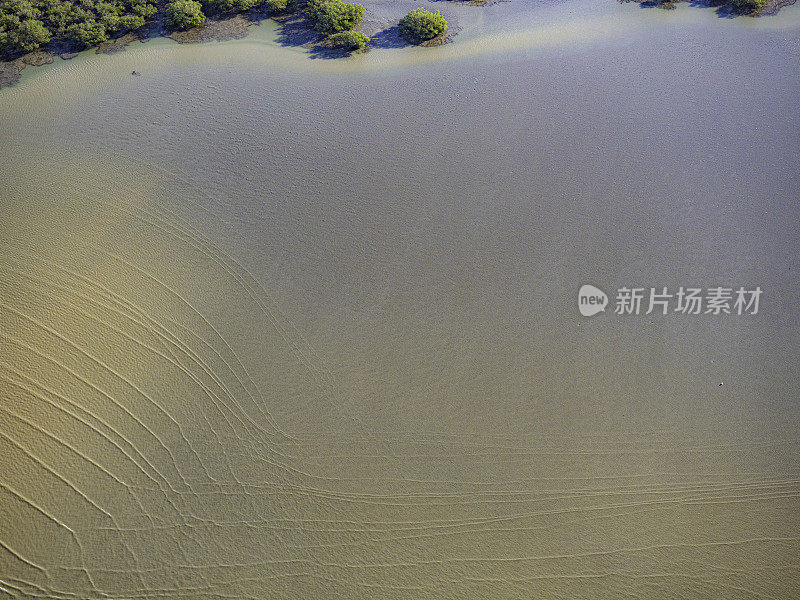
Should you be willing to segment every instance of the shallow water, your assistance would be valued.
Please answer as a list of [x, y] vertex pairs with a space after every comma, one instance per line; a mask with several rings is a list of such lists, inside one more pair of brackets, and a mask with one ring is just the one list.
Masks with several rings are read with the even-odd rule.
[[[720, 19], [710, 10], [686, 7], [670, 12], [598, 3], [501, 3], [483, 8], [446, 6], [462, 27], [455, 43], [432, 49], [380, 49], [346, 60], [311, 59], [304, 49], [280, 46], [274, 25], [265, 23], [244, 40], [189, 47], [158, 39], [109, 57], [92, 53], [24, 72], [21, 84], [0, 91], [2, 243], [0, 247], [0, 465], [3, 517], [0, 593], [19, 598], [620, 598], [790, 598], [798, 589], [798, 283], [798, 49], [800, 12], [797, 5], [766, 19]], [[765, 291], [758, 315], [579, 316], [575, 295], [584, 282], [611, 292], [623, 286], [759, 286]], [[370, 3], [367, 18], [387, 19], [406, 4]]]

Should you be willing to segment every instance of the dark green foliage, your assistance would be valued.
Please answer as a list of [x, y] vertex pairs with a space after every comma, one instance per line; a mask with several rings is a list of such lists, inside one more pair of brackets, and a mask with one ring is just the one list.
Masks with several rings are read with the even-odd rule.
[[[158, 13], [157, 0], [0, 0], [0, 58], [9, 57], [33, 50], [54, 40], [69, 48], [79, 49], [99, 44], [126, 31], [138, 29]], [[167, 27], [175, 29], [186, 29], [201, 25], [205, 20], [204, 11], [211, 14], [226, 14], [246, 11], [258, 6], [274, 13], [286, 12], [296, 0], [168, 0], [164, 12], [164, 22]]]
[[307, 13], [314, 23], [316, 29], [324, 35], [329, 35], [350, 30], [359, 25], [365, 12], [365, 7], [356, 3], [348, 3], [341, 0], [330, 0], [325, 2], [308, 2], [307, 7]]
[[204, 11], [209, 14], [227, 14], [241, 12], [245, 12], [256, 7], [261, 7], [274, 14], [285, 12], [293, 6], [295, 0], [200, 0]]
[[146, 18], [136, 13], [132, 13], [121, 16], [119, 20], [119, 25], [120, 29], [125, 30], [130, 30], [137, 29], [145, 24]]
[[0, 54], [11, 54], [30, 51], [49, 42], [52, 38], [73, 42], [76, 47], [86, 47], [107, 41], [112, 35], [143, 26], [146, 20], [157, 13], [156, 0], [0, 0]]
[[238, 12], [244, 12], [251, 9], [258, 4], [258, 0], [202, 0], [202, 6], [205, 12], [212, 14], [224, 14]]
[[333, 34], [327, 39], [333, 47], [349, 51], [360, 50], [364, 49], [370, 39], [366, 34], [356, 31], [350, 30]]
[[202, 11], [201, 3], [194, 0], [176, 0], [166, 5], [165, 10], [164, 23], [170, 28], [178, 30], [184, 30], [189, 29], [203, 25], [205, 21], [205, 16]]
[[0, 6], [0, 53], [11, 52], [26, 52], [34, 50], [41, 45], [49, 42], [50, 34], [39, 19], [40, 13], [28, 2], [2, 2]]
[[399, 30], [401, 35], [413, 43], [429, 40], [444, 33], [447, 29], [447, 22], [438, 11], [433, 13], [422, 8], [418, 8], [409, 12], [399, 23]]
[[33, 50], [44, 44], [48, 43], [50, 39], [50, 34], [41, 21], [34, 19], [26, 19], [20, 22], [18, 30], [18, 43], [24, 50], [28, 51]]
[[99, 44], [108, 40], [109, 36], [104, 24], [98, 22], [94, 19], [87, 16], [82, 20], [70, 24], [64, 31], [64, 37], [75, 42], [79, 47], [86, 47]]
[[319, 14], [322, 5], [332, 0], [307, 0], [305, 4], [305, 11], [309, 18], [310, 18], [314, 21], [316, 20]]
[[13, 22], [14, 28], [18, 27], [21, 22], [31, 20], [41, 20], [42, 13], [36, 4], [27, 0], [0, 0], [0, 23], [6, 23], [10, 26]]
[[295, 5], [293, 0], [262, 0], [259, 5], [268, 11], [273, 14], [278, 14], [286, 12]]
[[731, 6], [734, 11], [741, 14], [751, 14], [756, 13], [762, 9], [766, 5], [766, 0], [732, 0]]

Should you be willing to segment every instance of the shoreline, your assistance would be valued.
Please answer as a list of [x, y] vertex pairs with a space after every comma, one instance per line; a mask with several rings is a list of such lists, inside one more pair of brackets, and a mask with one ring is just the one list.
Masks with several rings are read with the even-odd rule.
[[659, 8], [665, 10], [671, 10], [675, 8], [677, 4], [687, 3], [704, 8], [715, 8], [717, 13], [720, 17], [729, 18], [747, 17], [756, 18], [768, 16], [773, 16], [779, 13], [780, 9], [793, 5], [798, 0], [766, 0], [765, 5], [756, 12], [748, 13], [738, 12], [733, 9], [730, 4], [722, 3], [722, 0], [675, 0], [619, 0], [620, 3], [627, 3], [631, 2], [636, 3], [645, 8]]
[[[56, 57], [69, 61], [90, 49], [96, 54], [116, 54], [124, 51], [135, 42], [146, 43], [151, 41], [168, 39], [183, 45], [240, 40], [250, 37], [250, 26], [260, 26], [272, 19], [279, 27], [277, 45], [305, 49], [311, 58], [337, 59], [347, 56], [349, 52], [333, 49], [311, 27], [301, 9], [279, 15], [272, 15], [262, 10], [253, 10], [219, 19], [207, 19], [206, 24], [201, 27], [179, 32], [165, 30], [160, 20], [150, 23], [137, 32], [131, 32], [82, 51], [77, 51], [64, 45], [51, 44], [10, 60], [0, 61], [0, 89], [13, 86], [19, 82], [26, 67], [36, 67], [54, 63]], [[415, 46], [399, 36], [397, 29], [398, 19], [383, 18], [373, 19], [364, 19], [358, 29], [372, 38], [366, 49], [352, 53], [357, 56], [372, 50], [393, 49]], [[423, 47], [438, 46], [452, 42], [462, 29], [457, 12], [447, 9], [452, 6], [496, 6], [500, 0], [441, 0], [449, 6], [442, 7], [448, 22], [448, 30], [445, 35], [416, 45]], [[793, 5], [798, 0], [773, 0], [770, 5], [751, 18], [775, 15], [780, 9]], [[633, 2], [645, 7], [671, 8], [650, 0], [618, 0], [623, 4]], [[721, 6], [717, 11], [717, 18], [733, 19], [736, 15], [723, 11]], [[713, 8], [711, 3], [703, 3], [696, 6]], [[689, 2], [691, 0], [673, 0], [674, 4]], [[744, 19], [749, 15], [738, 15]], [[135, 71], [130, 75], [141, 75]]]
[[[0, 60], [0, 89], [15, 85], [20, 79], [23, 70], [29, 66], [40, 66], [53, 63], [56, 57], [69, 61], [82, 52], [94, 49], [96, 54], [114, 54], [122, 51], [135, 42], [145, 43], [154, 39], [166, 38], [181, 44], [200, 44], [210, 42], [222, 42], [247, 38], [251, 26], [260, 26], [265, 20], [273, 20], [280, 25], [279, 45], [298, 47], [308, 50], [312, 57], [333, 59], [347, 57], [351, 52], [333, 48], [313, 27], [306, 15], [302, 4], [293, 10], [276, 15], [261, 9], [255, 9], [218, 19], [208, 18], [202, 26], [182, 31], [168, 31], [160, 19], [147, 24], [138, 30], [128, 32], [118, 37], [78, 51], [61, 41], [55, 41], [35, 50], [9, 60]], [[461, 29], [455, 14], [448, 14], [448, 29], [444, 34], [418, 44], [412, 44], [400, 36], [398, 26], [401, 16], [394, 20], [364, 21], [356, 30], [363, 32], [371, 38], [366, 49], [352, 53], [357, 54], [373, 49], [409, 47], [416, 45], [422, 47], [433, 47], [452, 42]], [[494, 4], [500, 0], [444, 0], [449, 4], [482, 7]]]

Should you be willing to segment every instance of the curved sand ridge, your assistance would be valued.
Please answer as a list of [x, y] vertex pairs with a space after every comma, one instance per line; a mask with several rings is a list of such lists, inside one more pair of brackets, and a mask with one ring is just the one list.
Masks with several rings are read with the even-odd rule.
[[[10, 179], [12, 197], [41, 199], [34, 212], [24, 201], [4, 203], [5, 235], [0, 250], [0, 390], [0, 466], [4, 524], [0, 592], [14, 598], [329, 598], [558, 597], [788, 597], [796, 580], [798, 542], [783, 525], [797, 506], [800, 480], [782, 467], [784, 454], [797, 452], [797, 440], [756, 439], [687, 445], [656, 435], [633, 439], [586, 434], [522, 437], [422, 429], [372, 432], [365, 425], [348, 388], [279, 307], [263, 283], [215, 240], [228, 226], [191, 201], [163, 202], [162, 187], [189, 199], [203, 194], [173, 173], [144, 175], [135, 162], [91, 161], [68, 165], [53, 158], [36, 179]], [[299, 410], [306, 428], [294, 432], [280, 423]], [[256, 371], [268, 372], [267, 386], [255, 382]]]
[[[797, 45], [796, 31], [769, 33], [757, 44], [747, 29], [781, 28], [799, 13], [795, 5], [775, 19], [720, 21], [696, 36], [653, 36], [645, 23], [682, 26], [704, 12], [685, 7], [668, 13], [613, 6], [623, 24], [554, 11], [550, 38], [515, 22], [505, 43], [492, 27], [510, 2], [486, 10], [486, 27], [466, 25], [454, 44], [433, 49], [382, 50], [346, 61], [313, 61], [296, 49], [277, 47], [264, 27], [240, 42], [188, 47], [157, 40], [113, 56], [90, 55], [26, 72], [22, 85], [0, 91], [0, 472], [0, 596], [12, 598], [258, 598], [791, 598], [798, 586], [798, 456], [794, 314], [773, 300], [758, 321], [578, 322], [571, 289], [592, 271], [645, 284], [682, 266], [693, 281], [709, 281], [705, 268], [767, 287], [771, 299], [794, 297], [791, 258], [797, 255], [790, 192], [796, 189], [796, 64], [779, 56]], [[580, 39], [610, 41], [576, 59], [560, 49]], [[543, 49], [543, 38], [559, 49], [540, 60], [523, 61]], [[452, 57], [437, 68], [392, 69]], [[494, 48], [499, 65], [480, 63]], [[569, 27], [582, 18], [597, 27]]]

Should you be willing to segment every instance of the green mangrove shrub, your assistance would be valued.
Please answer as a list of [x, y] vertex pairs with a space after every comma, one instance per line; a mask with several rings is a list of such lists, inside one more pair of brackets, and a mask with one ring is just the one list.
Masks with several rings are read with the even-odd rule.
[[308, 17], [314, 21], [315, 21], [319, 13], [321, 5], [332, 0], [307, 0], [305, 4], [305, 11]]
[[315, 28], [321, 33], [326, 36], [354, 29], [359, 25], [365, 12], [365, 7], [356, 3], [350, 3], [339, 0], [330, 0], [322, 2], [307, 2], [307, 14], [314, 24]]
[[206, 14], [226, 14], [238, 12], [244, 12], [250, 10], [258, 4], [258, 0], [202, 0], [202, 8]]
[[294, 4], [294, 0], [263, 0], [259, 5], [273, 14], [278, 14], [283, 13], [292, 8]]
[[333, 47], [348, 51], [363, 50], [370, 39], [367, 35], [358, 31], [350, 30], [333, 34], [327, 39]]
[[50, 33], [41, 21], [36, 17], [40, 16], [38, 11], [30, 10], [18, 13], [3, 11], [4, 6], [0, 3], [0, 53], [27, 52], [34, 50], [50, 41]]
[[766, 0], [731, 0], [731, 6], [734, 12], [742, 14], [751, 14], [759, 12], [766, 4]]
[[417, 43], [429, 40], [442, 34], [447, 30], [447, 23], [438, 10], [434, 13], [421, 8], [412, 10], [404, 17], [400, 20], [399, 27], [400, 34], [409, 41], [413, 43]]
[[203, 13], [201, 4], [195, 0], [175, 0], [166, 5], [165, 10], [164, 22], [168, 27], [178, 30], [184, 30], [189, 29], [203, 25], [205, 21], [205, 16]]
[[106, 41], [112, 36], [127, 30], [137, 29], [157, 13], [156, 0], [0, 0], [0, 54], [6, 55], [34, 50], [54, 39], [69, 43], [79, 48], [95, 45]]

